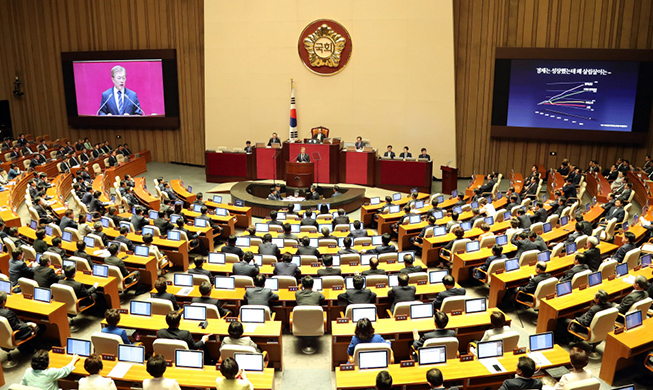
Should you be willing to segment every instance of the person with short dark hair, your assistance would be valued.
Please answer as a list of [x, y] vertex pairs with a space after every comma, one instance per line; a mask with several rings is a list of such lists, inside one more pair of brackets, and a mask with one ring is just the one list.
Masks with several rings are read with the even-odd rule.
[[372, 322], [367, 318], [362, 318], [358, 320], [355, 329], [355, 334], [352, 338], [347, 351], [349, 356], [353, 356], [355, 349], [356, 345], [363, 343], [382, 343], [384, 342], [390, 344], [390, 341], [384, 340], [382, 336], [376, 334]]
[[624, 238], [626, 242], [618, 249], [612, 257], [612, 259], [617, 260], [618, 263], [622, 263], [624, 260], [627, 253], [631, 250], [636, 248], [636, 237], [634, 233], [628, 231], [624, 233]]
[[509, 390], [542, 389], [542, 380], [531, 378], [535, 372], [536, 368], [535, 362], [529, 357], [525, 356], [521, 356], [518, 361], [515, 378], [505, 380], [500, 387], [499, 390]]
[[157, 330], [157, 338], [181, 340], [186, 342], [189, 349], [195, 350], [202, 349], [210, 335], [206, 333], [199, 342], [194, 341], [190, 332], [186, 330], [180, 330], [179, 326], [182, 314], [177, 311], [171, 311], [166, 316], [166, 322], [169, 328]]
[[[565, 318], [557, 321], [557, 325], [554, 334], [556, 343], [563, 344], [568, 344], [570, 339], [575, 339], [576, 336], [572, 335], [568, 330], [570, 323], [574, 332], [583, 332], [585, 331], [584, 327], [589, 327], [595, 315], [603, 310], [613, 307], [613, 304], [608, 301], [609, 297], [608, 293], [605, 290], [601, 289], [597, 291], [594, 297], [593, 304], [586, 313], [579, 317], [571, 318]], [[574, 323], [571, 322], [575, 320], [582, 326], [581, 327]]]
[[73, 289], [80, 306], [85, 306], [95, 302], [101, 307], [105, 303], [98, 300], [98, 295], [95, 293], [100, 283], [96, 282], [88, 289], [82, 283], [75, 280], [76, 268], [73, 266], [68, 266], [64, 268], [64, 274], [65, 278], [63, 280], [59, 280], [57, 283], [69, 286]]
[[123, 344], [132, 344], [127, 335], [126, 330], [122, 329], [117, 326], [120, 321], [121, 317], [119, 309], [111, 308], [105, 311], [105, 319], [107, 323], [107, 326], [102, 328], [101, 331], [103, 333], [108, 333], [117, 335], [121, 337]]
[[243, 336], [244, 331], [244, 327], [240, 321], [234, 321], [229, 323], [228, 330], [228, 336], [224, 337], [221, 343], [220, 349], [227, 345], [234, 345], [249, 346], [255, 348], [259, 351], [257, 344], [253, 342], [249, 336]]
[[236, 246], [236, 242], [237, 238], [234, 234], [230, 235], [229, 236], [227, 240], [227, 244], [226, 244], [222, 246], [220, 251], [223, 253], [230, 253], [235, 254], [240, 258], [238, 259], [242, 259], [244, 255], [244, 251], [240, 248]]
[[360, 220], [355, 220], [353, 223], [353, 228], [349, 233], [347, 237], [355, 238], [362, 237], [367, 237], [368, 235], [367, 229], [364, 228]]
[[247, 276], [254, 277], [259, 274], [259, 269], [258, 265], [252, 262], [254, 255], [251, 251], [247, 251], [240, 262], [234, 263], [232, 267], [232, 271], [233, 275], [242, 275]]
[[38, 229], [37, 229], [35, 233], [36, 237], [33, 244], [33, 249], [34, 249], [36, 253], [41, 253], [41, 254], [47, 251], [48, 249], [48, 245], [46, 241], [44, 239], [46, 235], [45, 229], [40, 228]]
[[[429, 386], [431, 390], [445, 390], [444, 385], [443, 387], [444, 380], [443, 376], [441, 372], [438, 368], [433, 368], [428, 370], [426, 374], [426, 379]], [[458, 390], [458, 387], [452, 387], [447, 390]]]
[[103, 368], [102, 360], [99, 355], [94, 353], [85, 359], [84, 364], [84, 369], [89, 373], [89, 377], [83, 377], [79, 379], [79, 390], [97, 390], [101, 389], [112, 390], [116, 390], [116, 386], [113, 380], [110, 378], [103, 377], [99, 374]]
[[193, 268], [189, 268], [188, 270], [188, 274], [195, 275], [203, 275], [209, 278], [211, 285], [214, 281], [214, 277], [211, 272], [211, 271], [208, 270], [203, 268], [204, 262], [205, 264], [205, 258], [199, 256], [195, 258], [193, 262], [195, 267]]
[[568, 281], [572, 281], [573, 277], [578, 273], [582, 272], [589, 269], [586, 263], [586, 259], [584, 253], [575, 253], [573, 267], [570, 269], [560, 278], [559, 283], [563, 283]]
[[398, 276], [398, 281], [399, 285], [392, 287], [390, 291], [388, 291], [388, 298], [392, 300], [390, 311], [394, 314], [394, 308], [398, 302], [406, 302], [415, 301], [416, 287], [409, 285], [409, 278], [408, 273], [400, 273]]
[[151, 295], [152, 298], [161, 299], [167, 300], [171, 302], [175, 311], [179, 310], [179, 306], [177, 301], [175, 295], [171, 294], [172, 293], [167, 293], [167, 282], [164, 277], [160, 277], [155, 280], [154, 286], [157, 291]]
[[269, 232], [263, 235], [262, 240], [258, 247], [258, 253], [261, 255], [270, 255], [275, 257], [279, 259], [281, 254], [280, 250], [276, 244], [272, 243], [272, 236]]
[[23, 261], [24, 255], [21, 249], [17, 248], [10, 253], [12, 257], [9, 261], [9, 277], [13, 287], [18, 284], [18, 278], [25, 277], [30, 279], [34, 279], [34, 272], [33, 268], [37, 265], [35, 262], [33, 266], [29, 266]]
[[295, 296], [298, 306], [307, 305], [323, 305], [325, 302], [325, 298], [323, 294], [318, 291], [313, 291], [314, 280], [312, 276], [308, 275], [302, 278], [301, 286], [301, 290], [295, 291]]
[[44, 390], [58, 390], [58, 380], [66, 377], [74, 370], [76, 362], [80, 359], [78, 355], [73, 355], [70, 362], [66, 366], [59, 368], [50, 367], [49, 351], [43, 349], [38, 351], [32, 356], [31, 367], [27, 369], [20, 383], [21, 385], [34, 387]]
[[16, 348], [23, 354], [28, 354], [33, 352], [35, 346], [41, 341], [40, 336], [44, 333], [46, 329], [45, 325], [38, 325], [32, 322], [24, 322], [10, 309], [6, 308], [7, 294], [5, 291], [0, 291], [0, 316], [6, 318], [12, 331], [16, 335], [12, 336], [18, 341], [23, 340], [31, 336], [31, 334], [36, 330], [37, 336], [29, 341], [21, 344]]
[[502, 254], [503, 248], [502, 246], [496, 244], [491, 248], [492, 255], [487, 258], [485, 263], [479, 267], [474, 270], [473, 274], [475, 279], [485, 279], [486, 277], [484, 273], [477, 271], [480, 270], [487, 272], [492, 262], [496, 260], [502, 260], [507, 259], [506, 255]]
[[39, 287], [46, 288], [50, 288], [51, 285], [57, 282], [65, 276], [59, 274], [52, 268], [50, 268], [50, 262], [49, 257], [42, 256], [39, 261], [39, 265], [35, 268], [34, 273], [34, 280], [38, 283]]
[[125, 281], [128, 284], [132, 282], [135, 277], [137, 283], [133, 287], [138, 293], [140, 289], [140, 271], [136, 270], [130, 273], [127, 269], [123, 260], [117, 257], [116, 254], [119, 252], [119, 248], [118, 244], [113, 244], [108, 247], [108, 250], [110, 255], [103, 260], [105, 264], [114, 266], [118, 267], [123, 277], [127, 277]]
[[386, 253], [397, 252], [397, 250], [395, 246], [391, 244], [390, 245], [391, 237], [389, 233], [384, 233], [382, 236], [382, 245], [380, 245], [369, 251], [370, 252], [378, 254]]
[[325, 276], [334, 276], [341, 275], [341, 269], [337, 267], [333, 267], [333, 260], [332, 255], [328, 254], [323, 257], [322, 262], [324, 268], [318, 270], [317, 273], [318, 277]]
[[294, 276], [298, 278], [301, 274], [301, 270], [296, 264], [292, 263], [292, 255], [289, 253], [284, 253], [282, 256], [282, 261], [274, 264], [273, 275], [281, 275]]
[[269, 288], [265, 288], [265, 284], [266, 276], [261, 274], [254, 276], [254, 288], [250, 288], [246, 289], [245, 293], [244, 298], [248, 305], [257, 305], [270, 306], [270, 301], [276, 301], [280, 298], [276, 293], [272, 292]]
[[572, 368], [568, 373], [564, 374], [551, 390], [562, 390], [566, 384], [570, 384], [579, 381], [592, 378], [591, 372], [585, 368], [588, 365], [589, 361], [588, 355], [586, 351], [577, 347], [573, 347], [570, 351], [570, 360]]
[[286, 223], [283, 224], [283, 233], [277, 236], [279, 238], [287, 239], [291, 239], [297, 241], [298, 241], [298, 237], [296, 235], [292, 234], [292, 229], [291, 224], [290, 224], [286, 222]]
[[300, 239], [300, 243], [301, 245], [297, 248], [296, 255], [310, 255], [318, 257], [320, 257], [320, 253], [318, 249], [315, 247], [310, 246], [310, 238], [307, 236], [305, 236]]
[[247, 379], [245, 371], [243, 369], [239, 369], [237, 362], [232, 358], [228, 356], [222, 363], [220, 367], [220, 371], [223, 377], [216, 377], [216, 390], [253, 390], [254, 388], [252, 383]]
[[479, 341], [487, 341], [493, 336], [502, 334], [510, 330], [510, 326], [507, 326], [505, 316], [503, 312], [494, 309], [490, 315], [491, 328], [485, 331], [483, 338]]
[[347, 305], [347, 304], [362, 303], [375, 303], [377, 295], [368, 288], [364, 288], [365, 283], [365, 279], [359, 275], [355, 275], [353, 278], [353, 283], [354, 289], [349, 289], [342, 293], [338, 295], [338, 302]]
[[150, 223], [149, 219], [147, 219], [143, 216], [144, 212], [143, 208], [139, 206], [136, 206], [131, 218], [130, 221], [134, 228], [137, 232], [142, 231], [143, 227], [149, 224]]
[[641, 300], [648, 298], [648, 294], [647, 292], [648, 286], [648, 282], [646, 277], [642, 275], [637, 275], [632, 285], [633, 287], [633, 291], [623, 298], [621, 302], [617, 306], [620, 313], [625, 315], [631, 308], [633, 304]]
[[461, 296], [466, 294], [466, 289], [461, 287], [456, 289], [455, 285], [455, 279], [450, 275], [446, 275], [442, 280], [443, 286], [445, 287], [445, 291], [440, 292], [434, 300], [433, 302], [434, 310], [440, 310], [443, 301], [446, 297], [453, 296]]
[[393, 381], [392, 377], [388, 371], [384, 370], [382, 370], [377, 374], [375, 382], [375, 389], [378, 390], [391, 390]]
[[348, 237], [350, 236], [344, 238], [343, 242], [344, 246], [344, 248], [339, 250], [338, 253], [339, 255], [348, 254], [358, 254], [358, 251], [352, 248], [351, 248], [353, 241], [352, 237]]
[[409, 253], [404, 255], [403, 259], [404, 263], [404, 268], [399, 271], [400, 274], [408, 274], [420, 272], [424, 272], [424, 270], [421, 265], [414, 265], [414, 256]]
[[229, 316], [233, 313], [228, 309], [222, 307], [218, 299], [211, 298], [211, 293], [213, 286], [210, 282], [203, 281], [200, 285], [198, 289], [201, 295], [200, 297], [192, 298], [191, 303], [198, 303], [214, 305], [218, 312], [220, 317]]
[[153, 378], [143, 379], [143, 390], [181, 390], [179, 385], [176, 379], [168, 378], [164, 378], [163, 376], [166, 370], [166, 361], [163, 355], [160, 354], [154, 355], [146, 362], [146, 370]]
[[415, 349], [422, 348], [426, 340], [433, 338], [452, 337], [456, 337], [455, 329], [446, 329], [449, 319], [446, 313], [440, 311], [436, 311], [434, 315], [434, 321], [436, 329], [430, 332], [426, 332], [423, 336], [420, 337], [418, 332], [415, 328], [413, 331], [413, 345]]
[[[315, 228], [319, 228], [319, 225], [317, 221], [314, 217], [314, 215], [313, 211], [309, 209], [305, 211], [304, 216], [300, 222], [300, 226], [314, 226]], [[317, 199], [319, 199], [319, 194], [311, 186], [311, 189], [315, 195], [313, 196], [317, 196]]]

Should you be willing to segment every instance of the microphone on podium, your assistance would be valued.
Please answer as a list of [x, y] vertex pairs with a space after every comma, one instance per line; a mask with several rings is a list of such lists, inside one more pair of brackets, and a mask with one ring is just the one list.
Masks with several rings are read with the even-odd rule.
[[451, 160], [447, 162], [446, 164], [447, 168], [451, 162], [452, 164], [453, 160]]
[[111, 94], [105, 101], [98, 110], [97, 109], [96, 115], [99, 115], [99, 113], [106, 104], [112, 97], [113, 99], [113, 94]]
[[140, 113], [140, 115], [144, 115], [144, 112], [140, 106], [130, 99], [126, 92], [125, 94], [124, 92], [124, 96], [135, 106], [139, 109]]

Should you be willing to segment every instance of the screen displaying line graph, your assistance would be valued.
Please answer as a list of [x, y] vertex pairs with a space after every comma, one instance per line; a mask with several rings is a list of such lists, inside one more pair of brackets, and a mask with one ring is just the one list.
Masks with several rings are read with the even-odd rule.
[[637, 62], [545, 60], [512, 60], [510, 75], [507, 126], [584, 130], [598, 130], [628, 132], [632, 131], [637, 89], [639, 67]]

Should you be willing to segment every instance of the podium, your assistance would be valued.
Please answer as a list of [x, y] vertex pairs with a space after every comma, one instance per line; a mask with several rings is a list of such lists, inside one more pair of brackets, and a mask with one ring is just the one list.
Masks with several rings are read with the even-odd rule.
[[314, 182], [314, 163], [304, 163], [292, 162], [288, 161], [286, 164], [286, 174], [285, 179], [287, 187], [300, 188], [307, 188], [311, 186]]
[[457, 175], [458, 169], [447, 166], [441, 166], [442, 176], [442, 193], [446, 194], [450, 194], [457, 189], [457, 179], [458, 181]]

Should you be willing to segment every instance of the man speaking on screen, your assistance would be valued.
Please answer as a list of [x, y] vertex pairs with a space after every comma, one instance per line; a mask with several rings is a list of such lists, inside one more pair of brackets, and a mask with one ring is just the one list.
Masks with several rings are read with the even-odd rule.
[[99, 115], [144, 115], [140, 106], [137, 94], [133, 91], [125, 88], [126, 76], [126, 71], [124, 67], [120, 66], [114, 66], [111, 70], [111, 76], [114, 86], [102, 93], [101, 105], [97, 113]]

